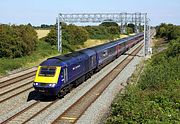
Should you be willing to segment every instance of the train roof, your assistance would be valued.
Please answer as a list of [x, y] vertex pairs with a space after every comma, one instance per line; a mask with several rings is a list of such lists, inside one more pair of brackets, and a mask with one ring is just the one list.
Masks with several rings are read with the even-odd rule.
[[139, 33], [139, 34], [131, 36], [127, 38], [123, 38], [115, 41], [113, 41], [103, 44], [89, 48], [78, 51], [73, 52], [68, 54], [62, 55], [57, 56], [49, 58], [45, 61], [40, 64], [42, 66], [60, 66], [60, 64], [62, 65], [71, 64], [82, 59], [85, 59], [89, 57], [87, 56], [91, 56], [96, 54], [95, 51], [103, 50], [103, 49], [112, 47], [116, 45], [117, 43], [120, 44], [126, 42], [131, 39], [138, 36], [142, 36], [143, 34], [144, 33]]
[[81, 57], [79, 58], [86, 56], [90, 56], [94, 54], [97, 54], [92, 50], [88, 49], [84, 49], [82, 50], [76, 51], [68, 54], [56, 56], [48, 59], [57, 59], [65, 61], [71, 59], [73, 57]]
[[73, 64], [80, 61], [88, 59], [88, 56], [91, 56], [96, 54], [95, 51], [88, 49], [83, 49], [85, 50], [76, 51], [68, 54], [62, 55], [57, 56], [49, 58], [45, 61], [40, 64], [42, 66], [63, 66]]

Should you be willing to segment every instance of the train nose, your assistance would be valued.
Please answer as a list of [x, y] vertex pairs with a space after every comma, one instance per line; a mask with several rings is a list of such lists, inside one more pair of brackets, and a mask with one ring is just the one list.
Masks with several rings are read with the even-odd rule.
[[51, 87], [54, 87], [56, 83], [57, 84], [58, 83], [58, 79], [60, 74], [61, 67], [57, 67], [45, 66], [39, 66], [37, 71], [36, 76], [34, 80], [34, 82], [39, 83], [43, 83], [50, 84]]

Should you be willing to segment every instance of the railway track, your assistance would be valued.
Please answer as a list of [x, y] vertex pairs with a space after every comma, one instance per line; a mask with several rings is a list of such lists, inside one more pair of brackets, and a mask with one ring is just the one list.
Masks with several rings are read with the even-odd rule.
[[15, 87], [12, 89], [10, 89], [6, 91], [0, 93], [0, 96], [4, 95], [13, 91], [17, 89], [19, 89], [23, 87], [33, 83], [33, 81], [28, 81], [28, 82], [19, 86]]
[[[2, 103], [12, 98], [17, 96], [18, 95], [23, 93], [29, 90], [32, 90], [34, 88], [31, 86], [25, 89], [22, 89], [22, 90], [15, 93], [13, 93], [9, 96], [1, 99], [0, 102], [1, 103]], [[13, 89], [14, 92], [16, 89]], [[4, 93], [3, 95], [5, 95]], [[12, 92], [12, 91], [11, 90], [11, 92]]]
[[13, 74], [3, 78], [0, 78], [0, 103], [4, 102], [12, 98], [29, 90], [33, 89], [32, 85], [36, 70], [36, 68], [32, 68], [31, 70], [30, 68], [30, 71], [23, 73], [23, 71], [19, 72], [22, 73], [16, 76], [13, 76]]
[[1, 124], [12, 123], [20, 123], [24, 124], [26, 123], [35, 117], [39, 114], [44, 111], [48, 108], [54, 104], [58, 101], [58, 99], [52, 102], [45, 102], [35, 101], [29, 106], [25, 108], [19, 112], [15, 114], [4, 121], [0, 123], [3, 123]]
[[[143, 46], [142, 43], [139, 47], [132, 52], [131, 56], [126, 57], [121, 63], [112, 70], [103, 78], [97, 83], [87, 92], [82, 96], [59, 116], [59, 117], [54, 120], [53, 123], [76, 123], [77, 121], [87, 109], [103, 92], [109, 85], [117, 76], [128, 64], [134, 57], [139, 51], [142, 47]], [[55, 104], [58, 100], [58, 99], [52, 102], [47, 102], [33, 101], [33, 103], [27, 107], [26, 107], [17, 113], [8, 118], [2, 122], [0, 122], [1, 123], [3, 124], [8, 123], [26, 123], [28, 122], [38, 115], [44, 111], [48, 108]], [[3, 101], [0, 101], [0, 103], [5, 101], [11, 98], [29, 90], [33, 87], [32, 86], [28, 88], [30, 89], [25, 89], [20, 92], [15, 94], [10, 97], [9, 97]], [[19, 86], [20, 90], [23, 86]], [[9, 93], [13, 91], [7, 91]], [[3, 93], [3, 95], [5, 94], [7, 93]], [[1, 93], [0, 97], [2, 95]]]
[[[4, 88], [5, 87], [19, 82], [20, 81], [24, 80], [31, 77], [35, 76], [36, 70], [37, 69], [32, 69], [32, 71], [24, 73], [20, 72], [23, 73], [19, 75], [11, 78], [0, 78], [0, 88]], [[6, 77], [12, 76], [10, 75]]]
[[133, 59], [136, 54], [140, 51], [143, 46], [142, 44], [136, 49], [135, 49], [131, 55], [132, 56], [128, 56], [119, 64], [112, 70], [103, 78], [87, 92], [79, 99], [67, 109], [57, 118], [53, 121], [53, 124], [72, 124], [76, 123], [77, 121], [83, 114], [92, 103], [98, 98], [109, 85], [118, 75]]

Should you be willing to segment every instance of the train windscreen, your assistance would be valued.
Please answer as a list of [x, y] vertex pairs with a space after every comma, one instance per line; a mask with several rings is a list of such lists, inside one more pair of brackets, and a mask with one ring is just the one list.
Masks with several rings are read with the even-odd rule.
[[56, 68], [57, 67], [41, 67], [39, 74], [39, 76], [42, 76], [51, 77], [55, 76]]

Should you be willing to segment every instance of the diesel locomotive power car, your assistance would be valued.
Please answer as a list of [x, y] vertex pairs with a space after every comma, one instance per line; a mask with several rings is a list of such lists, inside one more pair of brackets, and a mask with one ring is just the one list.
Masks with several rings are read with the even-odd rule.
[[40, 92], [46, 95], [55, 95], [59, 97], [63, 96], [64, 95], [68, 92], [70, 91], [73, 86], [76, 86], [81, 83], [85, 80], [89, 78], [95, 72], [99, 70], [107, 64], [117, 58], [134, 45], [138, 43], [139, 41], [143, 40], [143, 33], [141, 33], [136, 35], [132, 36], [115, 41], [89, 48], [74, 52], [69, 54], [57, 56], [50, 58], [49, 58], [40, 64], [37, 70], [33, 85], [36, 91]]

